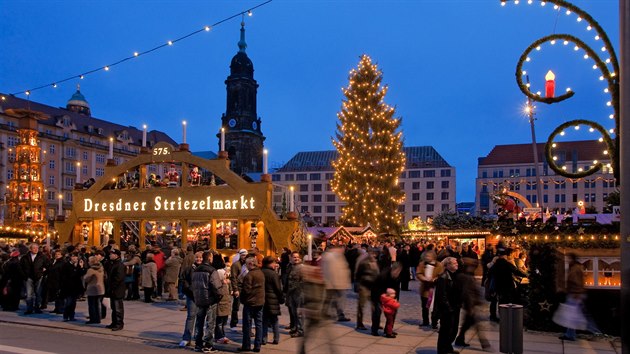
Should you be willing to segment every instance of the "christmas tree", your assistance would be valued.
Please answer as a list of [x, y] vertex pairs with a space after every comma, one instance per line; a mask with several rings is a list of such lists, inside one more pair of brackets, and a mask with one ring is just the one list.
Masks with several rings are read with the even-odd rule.
[[405, 157], [402, 147], [402, 133], [398, 130], [402, 119], [394, 117], [395, 109], [385, 103], [383, 99], [387, 91], [387, 86], [381, 86], [382, 73], [368, 55], [362, 55], [358, 67], [349, 73], [349, 86], [343, 89], [345, 98], [338, 116], [340, 122], [337, 125], [336, 139], [333, 143], [338, 152], [338, 158], [332, 163], [335, 171], [331, 186], [339, 198], [347, 204], [343, 208], [342, 222], [346, 224], [365, 225], [369, 222], [379, 232], [397, 232], [402, 222], [402, 217], [397, 210], [399, 205], [404, 199], [404, 194], [398, 184], [398, 179], [405, 166]]

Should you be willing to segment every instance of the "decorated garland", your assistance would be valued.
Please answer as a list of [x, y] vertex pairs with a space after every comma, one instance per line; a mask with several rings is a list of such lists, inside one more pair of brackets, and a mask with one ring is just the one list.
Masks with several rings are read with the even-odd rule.
[[[556, 145], [552, 140], [568, 126], [579, 124], [587, 125], [599, 131], [608, 146], [608, 157], [610, 157], [615, 178], [618, 184], [619, 178], [619, 143], [618, 139], [619, 125], [619, 64], [611, 42], [601, 26], [587, 13], [569, 2], [562, 0], [540, 0], [540, 5], [544, 6], [548, 3], [554, 4], [554, 9], [559, 11], [566, 8], [566, 15], [576, 13], [578, 22], [586, 21], [588, 30], [594, 30], [597, 34], [596, 39], [601, 39], [605, 45], [600, 50], [609, 53], [610, 58], [604, 61], [598, 56], [597, 52], [581, 40], [569, 34], [556, 34], [544, 37], [531, 44], [520, 57], [516, 69], [516, 78], [518, 87], [526, 96], [534, 101], [551, 104], [563, 101], [573, 96], [574, 92], [568, 89], [566, 93], [557, 97], [543, 97], [539, 94], [533, 94], [530, 90], [529, 84], [524, 84], [522, 77], [527, 74], [522, 68], [525, 62], [531, 61], [529, 54], [534, 50], [540, 50], [541, 45], [548, 42], [553, 45], [557, 41], [561, 39], [566, 46], [569, 42], [575, 43], [575, 50], [583, 49], [586, 53], [584, 59], [592, 58], [595, 62], [594, 67], [599, 69], [602, 74], [599, 80], [607, 80], [608, 86], [606, 92], [612, 96], [608, 104], [614, 111], [611, 117], [615, 119], [615, 131], [617, 135], [614, 142], [608, 132], [595, 122], [584, 120], [577, 120], [565, 123], [556, 129], [549, 137], [545, 148], [549, 165], [559, 175], [571, 178], [580, 178], [592, 175], [601, 169], [601, 163], [596, 163], [591, 167], [583, 171], [571, 172], [557, 166], [552, 158], [552, 150]], [[504, 7], [510, 0], [500, 0]], [[612, 71], [609, 70], [608, 64], [612, 65]], [[528, 0], [529, 5], [534, 1]], [[518, 4], [518, 0], [513, 1]]]

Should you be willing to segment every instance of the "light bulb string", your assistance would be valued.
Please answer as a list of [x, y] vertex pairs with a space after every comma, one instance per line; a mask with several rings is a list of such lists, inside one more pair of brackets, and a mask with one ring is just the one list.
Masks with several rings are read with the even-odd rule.
[[244, 18], [245, 14], [251, 14], [252, 11], [265, 5], [266, 5], [274, 0], [268, 0], [255, 6], [230, 16], [218, 21], [213, 24], [194, 31], [172, 40], [141, 52], [135, 52], [130, 56], [126, 57], [107, 65], [98, 67], [84, 72], [45, 84], [28, 89], [14, 92], [14, 93], [9, 94], [13, 96], [24, 94], [28, 96], [34, 91], [49, 87], [56, 87], [60, 84], [75, 79], [82, 79], [86, 76], [101, 71], [107, 71], [113, 67], [128, 61], [153, 52], [163, 48], [171, 46], [176, 43], [203, 32], [207, 32], [211, 29], [240, 16]]

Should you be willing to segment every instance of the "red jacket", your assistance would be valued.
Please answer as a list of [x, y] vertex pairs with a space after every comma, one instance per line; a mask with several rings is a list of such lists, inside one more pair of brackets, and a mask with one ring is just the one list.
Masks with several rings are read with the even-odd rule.
[[385, 293], [381, 295], [380, 299], [384, 314], [395, 314], [400, 306], [400, 303], [394, 298], [388, 297]]

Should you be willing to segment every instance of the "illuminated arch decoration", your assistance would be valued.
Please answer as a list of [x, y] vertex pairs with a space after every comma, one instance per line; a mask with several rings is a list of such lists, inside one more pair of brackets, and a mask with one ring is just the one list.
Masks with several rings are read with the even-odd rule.
[[[258, 237], [257, 247], [270, 253], [283, 247], [292, 247], [290, 237], [297, 226], [296, 220], [279, 220], [271, 206], [273, 186], [269, 175], [262, 175], [263, 182], [247, 182], [229, 169], [229, 161], [221, 155], [218, 159], [210, 160], [195, 156], [182, 144], [178, 150], [168, 143], [160, 142], [150, 150], [145, 149], [136, 157], [117, 166], [113, 160], [108, 160], [105, 175], [87, 189], [77, 186], [73, 192], [73, 209], [67, 219], [54, 223], [60, 235], [60, 242], [70, 241], [74, 243], [83, 241], [82, 225], [92, 223], [90, 238], [92, 244], [96, 236], [94, 222], [98, 220], [114, 220], [114, 239], [120, 241], [121, 222], [139, 220], [143, 223], [154, 220], [180, 220], [182, 225], [181, 241], [184, 247], [188, 234], [188, 221], [210, 220], [216, 229], [217, 220], [238, 220], [238, 248], [249, 248], [250, 241], [250, 231], [253, 223], [262, 237]], [[181, 182], [175, 187], [148, 187], [147, 169], [148, 165], [165, 165], [176, 164], [181, 168]], [[186, 180], [193, 166], [206, 170], [226, 183], [219, 185], [193, 185]], [[138, 170], [139, 186], [118, 188], [120, 177], [133, 170]], [[140, 245], [144, 245], [145, 228], [143, 224], [140, 228]], [[212, 249], [216, 246], [216, 231], [210, 237]]]
[[[591, 133], [597, 131], [602, 134], [598, 141], [606, 144], [603, 154], [602, 160], [610, 159], [615, 179], [619, 182], [619, 77], [619, 64], [611, 42], [603, 28], [587, 13], [578, 7], [564, 0], [539, 0], [541, 7], [551, 7], [557, 11], [565, 11], [566, 15], [576, 14], [578, 23], [585, 22], [587, 25], [586, 29], [595, 33], [595, 40], [604, 42], [601, 48], [601, 53], [608, 53], [609, 58], [602, 60], [598, 53], [577, 37], [567, 34], [556, 34], [543, 37], [531, 44], [520, 57], [517, 64], [515, 76], [519, 88], [526, 96], [534, 101], [551, 104], [563, 101], [573, 96], [574, 92], [569, 88], [562, 95], [555, 97], [543, 97], [540, 92], [533, 93], [530, 88], [530, 83], [523, 83], [523, 78], [527, 73], [523, 68], [524, 64], [531, 61], [531, 54], [534, 50], [539, 51], [542, 45], [547, 43], [554, 45], [559, 42], [566, 46], [573, 42], [575, 52], [584, 51], [583, 57], [594, 61], [593, 69], [601, 71], [600, 81], [607, 81], [607, 88], [603, 91], [610, 96], [610, 100], [606, 103], [614, 112], [608, 117], [616, 122], [613, 129], [607, 130], [597, 123], [589, 120], [575, 120], [562, 124], [552, 132], [547, 141], [545, 151], [550, 169], [559, 175], [569, 178], [581, 178], [592, 175], [602, 169], [604, 165], [601, 161], [594, 161], [593, 165], [576, 172], [567, 171], [566, 166], [558, 166], [552, 150], [559, 145], [553, 140], [559, 135], [563, 135], [564, 130], [572, 126], [578, 129], [582, 125], [588, 126]], [[500, 0], [503, 7], [511, 0]], [[527, 4], [532, 4], [534, 0], [527, 0]], [[516, 5], [520, 0], [512, 0]], [[610, 135], [616, 134], [614, 138]]]

